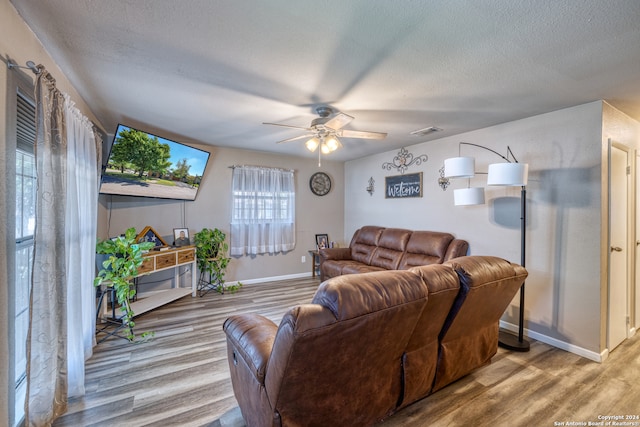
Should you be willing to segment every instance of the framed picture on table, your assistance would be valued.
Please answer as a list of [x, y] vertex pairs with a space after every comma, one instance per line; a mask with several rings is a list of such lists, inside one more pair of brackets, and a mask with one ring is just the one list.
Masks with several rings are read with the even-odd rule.
[[173, 229], [174, 235], [174, 246], [180, 247], [181, 246], [187, 246], [191, 244], [190, 241], [189, 232], [188, 228], [175, 228]]
[[317, 250], [327, 248], [329, 248], [329, 243], [328, 234], [317, 234], [315, 235], [316, 241], [316, 248]]

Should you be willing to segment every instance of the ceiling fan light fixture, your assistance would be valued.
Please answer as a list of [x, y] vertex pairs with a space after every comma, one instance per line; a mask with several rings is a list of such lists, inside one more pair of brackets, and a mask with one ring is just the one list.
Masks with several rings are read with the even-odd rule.
[[305, 143], [306, 148], [311, 152], [314, 152], [317, 148], [319, 144], [319, 141], [317, 137], [314, 137], [310, 139]]
[[324, 145], [326, 145], [330, 153], [338, 149], [340, 145], [340, 143], [337, 137], [333, 136], [330, 136], [326, 141]]
[[331, 150], [327, 144], [326, 142], [322, 144], [320, 148], [322, 153], [325, 154], [327, 154], [331, 152]]

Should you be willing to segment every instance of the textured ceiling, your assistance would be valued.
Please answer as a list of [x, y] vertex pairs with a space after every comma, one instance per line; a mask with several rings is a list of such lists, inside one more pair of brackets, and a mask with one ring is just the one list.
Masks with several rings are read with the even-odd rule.
[[[401, 1], [373, 0], [242, 0], [106, 0], [12, 0], [13, 4], [109, 132], [113, 133], [118, 122], [182, 141], [266, 151], [313, 157], [304, 147], [303, 140], [280, 145], [274, 142], [301, 134], [295, 130], [262, 125], [264, 121], [309, 126], [318, 105], [329, 105], [355, 117], [347, 129], [389, 132], [384, 141], [344, 139], [344, 148], [328, 155], [334, 160], [347, 160], [600, 99], [605, 100], [640, 121], [640, 1], [478, 0]], [[443, 132], [421, 137], [409, 135], [412, 131], [430, 126], [442, 128]]]

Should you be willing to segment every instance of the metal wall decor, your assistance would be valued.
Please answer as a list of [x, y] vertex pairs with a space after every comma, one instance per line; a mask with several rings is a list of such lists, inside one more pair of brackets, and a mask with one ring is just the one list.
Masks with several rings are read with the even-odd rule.
[[367, 193], [368, 191], [371, 197], [372, 196], [374, 192], [374, 185], [375, 181], [374, 180], [371, 176], [368, 182], [369, 185], [368, 186], [366, 189]]
[[402, 174], [413, 164], [418, 165], [428, 160], [428, 156], [425, 154], [415, 157], [410, 153], [403, 147], [394, 158], [392, 162], [387, 162], [383, 163], [382, 168], [389, 170], [395, 169]]
[[438, 183], [441, 188], [445, 192], [450, 183], [449, 179], [445, 177], [444, 172], [445, 174], [444, 164], [439, 170], [440, 176], [438, 179]]

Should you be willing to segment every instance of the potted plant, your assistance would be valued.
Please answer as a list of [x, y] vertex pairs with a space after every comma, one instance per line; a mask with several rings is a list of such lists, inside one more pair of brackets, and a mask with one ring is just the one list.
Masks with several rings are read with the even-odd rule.
[[[96, 287], [103, 285], [114, 289], [117, 301], [123, 314], [120, 320], [128, 332], [126, 337], [131, 341], [135, 341], [135, 336], [133, 331], [134, 323], [133, 319], [134, 313], [130, 304], [136, 293], [136, 289], [131, 284], [130, 280], [138, 275], [138, 269], [143, 261], [143, 253], [154, 246], [154, 242], [136, 242], [136, 228], [128, 228], [125, 234], [112, 239], [98, 240], [96, 246], [96, 254], [103, 254], [105, 259], [101, 264], [101, 268], [93, 282]], [[141, 337], [146, 338], [151, 333], [143, 333]]]
[[236, 285], [225, 286], [224, 281], [224, 276], [228, 265], [231, 259], [227, 256], [228, 246], [225, 240], [227, 235], [217, 228], [213, 229], [205, 228], [194, 235], [194, 242], [196, 249], [197, 264], [201, 274], [205, 272], [209, 274], [209, 280], [207, 283], [201, 275], [200, 281], [207, 285], [212, 286], [218, 291], [222, 293], [227, 289], [235, 293], [242, 285], [239, 281]]

